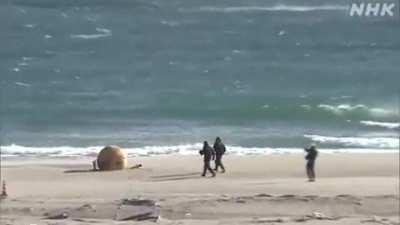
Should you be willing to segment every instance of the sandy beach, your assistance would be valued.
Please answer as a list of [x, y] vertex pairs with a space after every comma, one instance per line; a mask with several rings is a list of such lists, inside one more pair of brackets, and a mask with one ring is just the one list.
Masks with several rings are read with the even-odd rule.
[[[140, 224], [187, 225], [400, 225], [399, 172], [400, 134], [400, 28], [400, 0], [387, 1], [257, 0], [190, 1], [184, 0], [0, 0], [1, 39], [0, 69], [0, 225], [117, 225]], [[214, 173], [208, 162], [214, 157], [218, 167], [221, 156], [227, 173]], [[207, 177], [202, 176], [203, 168], [208, 169]], [[317, 176], [314, 182], [314, 161]]]
[[[6, 181], [8, 198], [1, 200], [1, 224], [119, 224], [154, 223], [150, 221], [118, 221], [119, 213], [122, 209], [121, 201], [128, 199], [150, 199], [157, 203], [160, 216], [156, 223], [163, 224], [321, 224], [399, 224], [399, 154], [361, 154], [340, 153], [336, 154], [320, 154], [316, 165], [317, 171], [317, 183], [305, 182], [303, 154], [290, 154], [255, 156], [226, 156], [224, 160], [227, 170], [225, 174], [217, 174], [216, 178], [200, 178], [202, 162], [200, 156], [175, 156], [139, 157], [129, 159], [130, 164], [140, 163], [144, 165], [140, 169], [106, 172], [88, 172], [91, 166], [91, 158], [69, 159], [28, 159], [22, 160], [8, 159], [2, 161], [2, 176]], [[45, 219], [49, 214], [68, 211], [68, 219]]]

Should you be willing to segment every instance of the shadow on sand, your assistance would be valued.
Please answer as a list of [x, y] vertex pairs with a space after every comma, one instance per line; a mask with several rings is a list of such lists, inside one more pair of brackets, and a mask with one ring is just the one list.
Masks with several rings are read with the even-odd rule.
[[[102, 170], [86, 169], [78, 169], [74, 170], [67, 170], [63, 172], [66, 173], [81, 173], [98, 172], [104, 172], [115, 171], [119, 171], [117, 170]], [[125, 169], [126, 170], [131, 170], [138, 169], [142, 167], [142, 164], [138, 164], [134, 165]]]
[[195, 172], [191, 173], [173, 174], [157, 176], [152, 176], [151, 179], [154, 182], [170, 181], [183, 180], [194, 179], [198, 179], [202, 178], [199, 172]]
[[67, 170], [63, 172], [66, 173], [84, 173], [97, 172], [101, 172], [100, 170], [96, 170], [90, 169], [91, 170], [85, 169], [79, 169], [75, 170]]
[[175, 174], [162, 175], [158, 176], [153, 176], [150, 178], [159, 179], [173, 177], [191, 176], [198, 175], [199, 175], [199, 172], [191, 172], [193, 173], [189, 173]]

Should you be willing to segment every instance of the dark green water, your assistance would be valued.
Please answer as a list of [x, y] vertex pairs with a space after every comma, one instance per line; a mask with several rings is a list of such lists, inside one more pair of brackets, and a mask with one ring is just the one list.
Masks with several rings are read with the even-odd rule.
[[323, 1], [200, 1], [184, 0], [127, 1], [84, 0], [78, 1], [44, 0], [0, 1], [1, 43], [0, 59], [1, 79], [1, 146], [8, 146], [6, 153], [15, 154], [15, 145], [40, 148], [63, 146], [81, 147], [117, 144], [127, 147], [161, 146], [197, 143], [220, 135], [229, 145], [266, 148], [300, 148], [313, 140], [319, 142], [322, 148], [394, 149], [398, 147], [396, 125], [399, 121], [398, 106], [400, 75], [400, 19], [358, 19], [348, 16], [348, 1]]

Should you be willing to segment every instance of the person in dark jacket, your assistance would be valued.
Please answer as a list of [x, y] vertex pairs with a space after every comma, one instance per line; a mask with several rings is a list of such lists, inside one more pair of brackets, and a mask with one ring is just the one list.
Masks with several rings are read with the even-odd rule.
[[315, 172], [314, 168], [315, 164], [315, 161], [318, 155], [318, 152], [315, 144], [310, 144], [312, 145], [308, 148], [305, 148], [305, 152], [308, 154], [305, 156], [306, 162], [307, 160], [306, 167], [306, 171], [310, 182], [314, 182], [315, 180]]
[[204, 141], [203, 149], [199, 152], [204, 158], [204, 164], [202, 176], [205, 176], [207, 171], [207, 170], [211, 173], [214, 178], [215, 176], [215, 172], [211, 169], [210, 162], [210, 161], [215, 159], [215, 152], [213, 148], [209, 145], [207, 141]]
[[215, 141], [214, 146], [213, 145], [216, 154], [215, 165], [215, 171], [218, 171], [219, 166], [222, 170], [222, 171], [220, 172], [225, 173], [225, 169], [223, 164], [222, 163], [222, 157], [225, 153], [226, 152], [226, 148], [224, 144], [222, 142], [220, 138], [221, 137], [217, 137]]

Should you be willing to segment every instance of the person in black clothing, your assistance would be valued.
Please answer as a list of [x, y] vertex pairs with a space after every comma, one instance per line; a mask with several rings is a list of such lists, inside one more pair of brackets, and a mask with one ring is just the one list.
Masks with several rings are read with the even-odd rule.
[[217, 137], [215, 141], [214, 146], [213, 145], [216, 154], [215, 165], [215, 171], [218, 171], [218, 168], [221, 167], [222, 171], [220, 172], [224, 173], [225, 171], [224, 165], [222, 163], [222, 157], [224, 154], [226, 150], [226, 148], [224, 144], [222, 142], [220, 138], [221, 137]]
[[203, 149], [199, 152], [201, 156], [202, 154], [204, 158], [204, 164], [202, 176], [205, 176], [208, 169], [214, 178], [215, 176], [215, 172], [211, 169], [210, 165], [210, 161], [215, 159], [215, 152], [213, 148], [209, 145], [207, 141], [204, 141]]
[[307, 175], [309, 179], [310, 182], [314, 182], [315, 180], [315, 173], [314, 169], [315, 163], [316, 157], [317, 159], [318, 152], [314, 143], [309, 148], [305, 148], [305, 150], [307, 154], [305, 157], [306, 161], [307, 159], [306, 169]]

